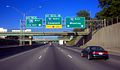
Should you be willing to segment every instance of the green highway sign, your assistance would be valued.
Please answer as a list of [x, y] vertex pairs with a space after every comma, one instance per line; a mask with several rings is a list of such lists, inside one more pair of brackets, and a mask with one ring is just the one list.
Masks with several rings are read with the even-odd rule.
[[26, 19], [26, 27], [41, 27], [42, 25], [42, 18], [38, 18], [35, 16], [27, 16]]
[[85, 17], [78, 17], [72, 18], [68, 17], [67, 19], [66, 17], [66, 28], [85, 28]]
[[61, 15], [51, 14], [47, 14], [46, 16], [45, 14], [46, 27], [47, 28], [54, 28], [52, 29], [57, 28], [62, 28], [62, 19]]

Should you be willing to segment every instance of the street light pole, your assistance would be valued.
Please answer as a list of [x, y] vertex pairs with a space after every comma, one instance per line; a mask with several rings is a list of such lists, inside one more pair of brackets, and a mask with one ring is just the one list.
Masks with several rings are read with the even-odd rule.
[[[26, 28], [25, 24], [26, 20], [26, 15], [27, 14], [23, 13], [23, 22], [21, 26], [23, 28], [21, 29], [22, 33], [21, 31], [22, 36], [21, 37], [23, 38], [20, 38], [24, 40], [25, 38], [24, 39], [25, 35], [24, 37], [24, 32]], [[22, 41], [22, 45], [25, 45], [25, 43], [26, 42]]]
[[23, 29], [25, 22], [25, 13], [21, 12], [18, 8], [11, 6], [7, 5], [6, 7], [8, 8], [12, 8], [13, 9], [17, 12], [23, 16], [21, 20], [20, 18], [20, 34], [19, 41], [19, 45], [22, 46], [23, 44], [23, 40], [22, 42], [23, 36]]
[[[21, 11], [17, 8], [12, 6], [7, 5], [6, 7], [9, 8], [9, 7], [13, 9], [17, 12], [21, 14], [22, 15], [22, 19], [20, 19], [20, 38], [19, 43], [20, 45], [24, 45], [24, 42], [21, 40], [24, 39], [24, 32], [25, 30], [23, 29], [26, 29], [25, 23], [26, 21], [26, 13], [25, 13]], [[30, 13], [32, 11], [30, 10], [34, 11], [31, 9], [27, 12]], [[42, 8], [42, 6], [39, 6], [39, 8]]]

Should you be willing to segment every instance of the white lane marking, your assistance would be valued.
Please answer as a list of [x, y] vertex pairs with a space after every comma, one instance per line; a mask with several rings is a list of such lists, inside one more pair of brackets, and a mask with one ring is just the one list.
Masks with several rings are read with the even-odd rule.
[[41, 57], [43, 56], [39, 56], [39, 59], [43, 58]]
[[66, 55], [70, 58], [72, 58], [72, 56], [70, 55]]

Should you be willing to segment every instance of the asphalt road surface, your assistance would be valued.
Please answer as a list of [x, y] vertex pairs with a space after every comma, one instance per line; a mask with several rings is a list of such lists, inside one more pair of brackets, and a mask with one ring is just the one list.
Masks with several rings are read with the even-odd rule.
[[11, 56], [0, 60], [0, 70], [120, 70], [120, 56], [112, 55], [110, 55], [110, 59], [106, 61], [104, 60], [89, 60], [86, 58], [81, 57], [80, 55], [80, 51], [76, 49], [64, 47], [58, 46], [60, 45], [55, 44], [51, 46], [49, 44], [47, 45], [41, 46], [37, 48], [27, 51]]

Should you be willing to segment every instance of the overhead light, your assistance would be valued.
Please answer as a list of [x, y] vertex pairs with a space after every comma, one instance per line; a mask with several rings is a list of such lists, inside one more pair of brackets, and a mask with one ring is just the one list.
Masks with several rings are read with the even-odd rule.
[[6, 8], [7, 6], [7, 8], [11, 6], [7, 5]]

